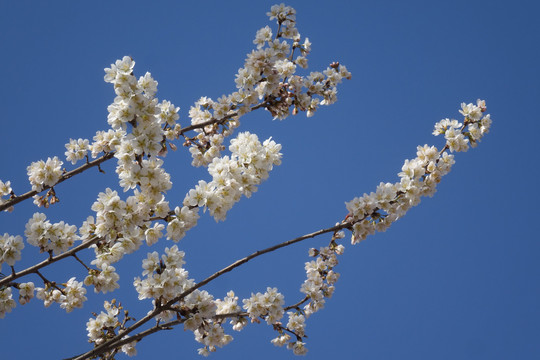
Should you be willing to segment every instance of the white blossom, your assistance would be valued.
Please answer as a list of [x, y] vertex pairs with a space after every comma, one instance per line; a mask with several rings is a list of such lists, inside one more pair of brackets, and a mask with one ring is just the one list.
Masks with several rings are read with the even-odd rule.
[[11, 289], [10, 287], [7, 287], [3, 289], [0, 289], [0, 318], [4, 318], [6, 313], [11, 312], [12, 309], [16, 307], [16, 303], [14, 299], [13, 301]]

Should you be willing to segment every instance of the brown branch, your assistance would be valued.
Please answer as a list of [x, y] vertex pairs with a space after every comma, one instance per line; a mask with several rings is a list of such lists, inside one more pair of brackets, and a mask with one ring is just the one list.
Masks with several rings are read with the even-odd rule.
[[[55, 186], [74, 176], [79, 174], [93, 167], [97, 166], [101, 172], [100, 164], [115, 157], [115, 152], [110, 152], [105, 154], [99, 158], [83, 165], [62, 175], [59, 181], [52, 186], [45, 186], [39, 191], [33, 190], [21, 195], [12, 197], [5, 202], [0, 204], [0, 212], [5, 210], [21, 202]], [[178, 133], [179, 136], [189, 131], [196, 129], [203, 128], [209, 125], [216, 124], [222, 124], [227, 120], [238, 115], [238, 111], [219, 119], [213, 118], [205, 122], [188, 126], [181, 129]], [[265, 101], [255, 106], [251, 107], [250, 111], [258, 109], [267, 105]]]
[[[174, 326], [184, 323], [186, 319], [179, 319], [161, 324], [157, 324], [151, 328], [143, 331], [135, 335], [122, 339], [114, 344], [114, 349], [122, 346], [133, 342], [137, 342], [148, 336], [161, 331], [166, 330], [172, 330]], [[218, 314], [211, 318], [215, 320], [218, 319], [234, 318], [237, 317], [248, 316], [248, 312], [236, 312], [234, 313]], [[310, 298], [306, 296], [300, 301], [292, 305], [284, 307], [284, 311], [292, 309], [297, 308], [308, 300]]]
[[45, 260], [24, 270], [17, 272], [5, 277], [0, 280], [0, 287], [14, 280], [31, 273], [37, 273], [38, 270], [51, 264], [68, 257], [72, 256], [79, 251], [87, 248], [101, 239], [100, 237], [95, 237], [63, 253], [53, 257], [48, 258]]
[[6, 209], [38, 194], [39, 193], [49, 189], [58, 184], [61, 183], [70, 178], [85, 171], [86, 170], [95, 166], [98, 166], [102, 163], [114, 157], [114, 152], [110, 152], [95, 160], [87, 163], [71, 171], [67, 172], [63, 174], [59, 181], [52, 186], [44, 186], [41, 191], [32, 190], [24, 194], [19, 196], [15, 196], [8, 200], [4, 203], [0, 204], [0, 211], [6, 210]]
[[[222, 124], [227, 120], [233, 117], [238, 115], [238, 111], [233, 113], [229, 114], [220, 119], [212, 118], [211, 119], [201, 123], [191, 125], [184, 128], [181, 128], [179, 132], [178, 133], [179, 136], [182, 135], [187, 132], [195, 129], [204, 128], [207, 126], [215, 124]], [[268, 106], [267, 102], [262, 102], [257, 105], [251, 107], [250, 111], [256, 110], [262, 107]]]
[[[183, 299], [194, 291], [226, 273], [246, 263], [252, 259], [262, 255], [284, 247], [289, 246], [307, 239], [331, 232], [335, 232], [347, 228], [351, 228], [352, 224], [347, 222], [343, 222], [337, 225], [295, 238], [265, 249], [257, 251], [233, 263], [203, 280], [162, 306], [157, 307], [138, 321], [106, 342], [83, 354], [77, 355], [65, 360], [83, 360], [95, 357], [119, 346], [120, 343], [125, 344], [135, 340], [123, 342], [124, 337], [149, 321], [157, 315], [175, 303]], [[152, 331], [155, 327], [144, 331], [149, 331], [149, 334], [161, 330], [157, 329]], [[132, 339], [139, 334], [129, 338]]]

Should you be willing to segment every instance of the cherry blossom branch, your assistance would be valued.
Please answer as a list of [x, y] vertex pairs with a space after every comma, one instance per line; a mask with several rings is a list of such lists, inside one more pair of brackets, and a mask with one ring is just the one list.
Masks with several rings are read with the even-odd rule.
[[[90, 352], [76, 359], [85, 359], [89, 356], [94, 356], [118, 347], [118, 341], [134, 330], [142, 325], [161, 312], [171, 308], [173, 304], [182, 300], [191, 293], [226, 273], [256, 257], [264, 254], [325, 233], [338, 231], [347, 228], [353, 232], [353, 244], [363, 239], [377, 230], [382, 231], [406, 212], [406, 208], [401, 210], [400, 216], [390, 214], [395, 210], [393, 205], [398, 205], [402, 198], [408, 194], [406, 189], [394, 191], [391, 199], [385, 199], [384, 194], [385, 187], [393, 184], [380, 184], [375, 195], [363, 195], [367, 197], [372, 196], [374, 205], [367, 212], [361, 199], [356, 199], [346, 205], [350, 212], [344, 220], [333, 227], [325, 229], [290, 240], [256, 252], [237, 261], [217, 272], [207, 278], [166, 303], [158, 306], [144, 318], [140, 320], [132, 326]], [[435, 133], [446, 133], [447, 142], [442, 152], [437, 152], [436, 161], [438, 163], [445, 150], [466, 151], [465, 131], [465, 127], [455, 121], [443, 120], [437, 124]], [[489, 115], [480, 121], [480, 115], [471, 112], [485, 111], [485, 102], [478, 100], [478, 106], [462, 104], [462, 113], [466, 116], [465, 123], [485, 122], [484, 134], [489, 128]], [[427, 161], [422, 165], [425, 174], [417, 178], [419, 182], [429, 187], [428, 178], [435, 170]], [[430, 148], [426, 146], [420, 147], [417, 155], [425, 157], [432, 156], [429, 152], [436, 151], [435, 147]], [[399, 177], [407, 177], [409, 161], [407, 160]], [[454, 136], [450, 127], [460, 128], [458, 136]], [[415, 194], [418, 199], [413, 202], [418, 203], [421, 196], [429, 195], [430, 191], [421, 195]], [[475, 139], [471, 136], [472, 141], [478, 141], [482, 137], [477, 134]], [[444, 175], [449, 169], [441, 170], [439, 177]], [[380, 209], [388, 213], [385, 215], [379, 213]], [[388, 217], [391, 221], [381, 223]], [[371, 223], [368, 218], [372, 219]]]
[[37, 273], [38, 270], [52, 264], [65, 258], [70, 257], [77, 253], [77, 252], [87, 248], [99, 241], [102, 238], [95, 237], [75, 247], [70, 250], [56, 256], [50, 257], [45, 260], [26, 269], [22, 270], [18, 272], [14, 272], [8, 276], [5, 277], [0, 280], [0, 287], [5, 285], [23, 276], [33, 273]]
[[62, 175], [62, 177], [52, 186], [44, 185], [41, 191], [33, 190], [19, 196], [15, 196], [11, 198], [5, 202], [0, 204], [0, 211], [3, 211], [9, 208], [46, 190], [50, 189], [59, 184], [69, 179], [74, 176], [79, 174], [93, 167], [98, 166], [102, 163], [114, 157], [114, 152], [109, 153], [105, 154], [99, 158], [83, 165]]
[[[239, 115], [238, 112], [235, 112], [218, 119], [213, 117], [207, 121], [196, 124], [191, 125], [180, 129], [177, 136], [180, 136], [187, 132], [192, 130], [204, 128], [207, 126], [215, 124], [223, 124], [227, 120]], [[256, 110], [262, 107], [269, 105], [268, 102], [264, 101], [250, 108], [250, 111]]]
[[[33, 190], [18, 196], [13, 196], [8, 200], [0, 204], [0, 212], [5, 210], [44, 191], [51, 189], [55, 186], [93, 167], [98, 166], [114, 157], [115, 152], [108, 152], [100, 157], [68, 172], [64, 173], [58, 181], [52, 186], [44, 185], [40, 191]], [[181, 136], [190, 131], [197, 129], [201, 129], [214, 124], [222, 124], [227, 120], [233, 117], [238, 116], [238, 112], [234, 112], [219, 119], [215, 118], [212, 118], [204, 122], [197, 124], [193, 124], [189, 126], [181, 128], [176, 135]], [[251, 107], [250, 111], [256, 110], [260, 108], [270, 105], [265, 101]]]
[[[123, 341], [123, 338], [146, 323], [177, 302], [180, 301], [197, 289], [253, 259], [262, 255], [320, 235], [341, 230], [346, 228], [350, 229], [353, 224], [346, 222], [342, 222], [332, 227], [316, 231], [255, 252], [243, 258], [238, 260], [226, 267], [222, 269], [198, 283], [175, 298], [169, 301], [165, 305], [158, 306], [144, 317], [123, 331], [120, 332], [115, 336], [111, 338], [106, 342], [85, 353], [66, 359], [67, 360], [82, 360], [91, 358], [99, 355], [119, 346], [120, 341], [124, 344], [129, 343], [135, 340], [139, 340], [138, 334], [133, 336], [137, 339], [130, 337], [131, 341]], [[152, 328], [148, 330], [148, 335], [161, 329], [150, 331]], [[305, 301], [304, 298], [299, 304]], [[298, 306], [296, 303], [293, 307]]]
[[307, 239], [315, 237], [326, 233], [338, 231], [347, 228], [351, 228], [352, 224], [343, 222], [337, 225], [295, 238], [265, 249], [257, 251], [233, 263], [203, 280], [181, 294], [177, 297], [171, 300], [164, 305], [166, 307], [171, 305], [178, 301], [180, 301], [195, 290], [207, 284], [217, 278], [248, 262], [252, 259], [262, 255], [276, 250], [285, 247], [289, 246]]
[[[126, 344], [137, 342], [148, 336], [161, 331], [166, 330], [173, 330], [174, 326], [182, 324], [186, 321], [185, 317], [184, 319], [178, 319], [161, 324], [157, 324], [151, 328], [147, 329], [127, 338], [125, 338], [111, 345], [105, 352], [113, 347], [118, 348]], [[248, 316], [248, 312], [233, 312], [235, 313], [218, 314], [212, 317], [213, 320], [231, 318]], [[297, 308], [308, 300], [310, 298], [306, 296], [301, 300], [294, 304], [284, 307], [284, 311], [285, 311]], [[72, 358], [65, 360], [70, 360], [74, 358]]]

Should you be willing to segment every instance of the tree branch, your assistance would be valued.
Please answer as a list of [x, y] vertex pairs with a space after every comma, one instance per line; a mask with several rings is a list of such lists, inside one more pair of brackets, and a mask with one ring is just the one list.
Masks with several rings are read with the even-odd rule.
[[[99, 355], [119, 346], [136, 340], [123, 342], [123, 338], [138, 328], [175, 303], [183, 299], [197, 289], [205, 285], [226, 273], [246, 263], [252, 259], [262, 255], [276, 250], [326, 233], [335, 232], [346, 228], [350, 228], [352, 224], [345, 221], [340, 224], [292, 239], [265, 249], [257, 251], [233, 263], [210, 276], [205, 279], [171, 300], [162, 306], [156, 308], [138, 321], [106, 342], [85, 353], [66, 359], [67, 360], [85, 360]], [[150, 334], [161, 330], [159, 329], [152, 331], [154, 327], [144, 331]], [[138, 334], [129, 339], [137, 337], [137, 341], [139, 339]]]
[[[98, 166], [102, 163], [113, 158], [116, 152], [109, 152], [97, 159], [87, 163], [75, 169], [65, 173], [53, 186], [45, 186], [39, 191], [33, 190], [18, 196], [14, 196], [0, 205], [0, 212], [5, 210], [15, 205], [57, 185], [93, 167]], [[214, 124], [221, 124], [233, 117], [238, 115], [238, 111], [219, 119], [213, 118], [205, 122], [191, 125], [181, 129], [178, 133], [178, 136], [182, 135], [187, 132], [193, 130], [206, 127], [206, 126]], [[267, 105], [265, 101], [255, 106], [251, 107], [250, 111], [258, 109]]]
[[43, 261], [26, 269], [9, 275], [5, 277], [0, 280], [0, 287], [3, 286], [16, 279], [31, 273], [36, 273], [40, 269], [58, 261], [73, 255], [79, 251], [87, 248], [94, 244], [102, 238], [96, 237], [85, 242], [74, 248], [56, 256], [50, 257]]
[[13, 197], [0, 205], [0, 211], [3, 211], [39, 193], [49, 189], [58, 184], [63, 182], [68, 179], [76, 175], [81, 173], [90, 168], [97, 166], [106, 161], [114, 157], [114, 152], [110, 152], [95, 160], [87, 163], [71, 171], [64, 173], [58, 182], [52, 186], [44, 186], [41, 191], [32, 190], [22, 195]]

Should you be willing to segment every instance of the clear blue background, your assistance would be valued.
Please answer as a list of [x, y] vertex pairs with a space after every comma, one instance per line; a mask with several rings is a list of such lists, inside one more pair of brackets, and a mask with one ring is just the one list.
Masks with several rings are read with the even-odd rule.
[[[302, 114], [279, 123], [262, 111], [244, 117], [241, 129], [257, 133], [262, 140], [270, 136], [283, 145], [284, 160], [254, 196], [237, 204], [224, 223], [217, 224], [207, 214], [179, 245], [186, 252], [187, 270], [198, 281], [248, 253], [333, 224], [347, 214], [343, 203], [374, 189], [380, 181], [396, 181], [404, 159], [415, 157], [416, 145], [433, 144], [442, 147], [441, 139], [431, 136], [433, 124], [444, 117], [459, 118], [459, 103], [485, 99], [495, 123], [479, 147], [457, 157], [453, 172], [443, 179], [435, 198], [427, 198], [385, 233], [377, 234], [354, 248], [348, 244], [336, 270], [342, 274], [333, 299], [307, 322], [308, 359], [540, 359], [540, 315], [538, 209], [538, 105], [540, 98], [540, 31], [537, 1], [410, 1], [289, 1], [297, 11], [298, 29], [314, 43], [309, 70], [321, 70], [334, 60], [347, 65], [354, 77], [339, 88], [339, 101], [308, 119]], [[96, 131], [106, 129], [107, 107], [115, 97], [111, 86], [103, 81], [103, 68], [125, 55], [134, 57], [138, 76], [150, 71], [159, 83], [157, 96], [181, 107], [181, 124], [188, 124], [187, 110], [201, 96], [217, 97], [235, 90], [234, 75], [251, 49], [256, 30], [269, 24], [266, 13], [274, 1], [107, 1], [0, 1], [0, 68], [3, 74], [0, 89], [0, 180], [11, 180], [16, 194], [29, 191], [25, 168], [33, 161], [56, 155], [62, 157], [69, 138], [92, 138]], [[104, 295], [88, 294], [89, 302], [69, 315], [55, 305], [45, 309], [39, 300], [17, 308], [0, 321], [1, 359], [57, 359], [88, 350], [85, 325], [92, 312], [102, 311], [102, 301], [116, 297], [139, 319], [151, 305], [137, 300], [131, 281], [141, 273], [140, 258], [146, 255], [147, 249], [120, 263], [121, 291]], [[219, 298], [232, 288], [242, 298], [271, 286], [279, 287], [289, 304], [299, 300], [308, 248], [327, 245], [329, 237], [321, 237], [260, 258], [225, 276], [207, 289]], [[98, 192], [116, 185], [113, 161], [103, 166], [107, 176], [94, 171], [56, 187], [62, 203], [45, 211], [51, 221], [63, 220], [79, 226], [88, 215]], [[270, 326], [253, 324], [240, 333], [229, 330], [236, 340], [210, 356], [214, 359], [260, 359], [293, 358], [292, 353], [269, 343], [275, 335]], [[140, 358], [198, 359], [193, 334], [180, 328], [144, 339], [137, 347]], [[188, 152], [181, 148], [165, 160], [175, 186], [167, 198], [178, 204], [198, 180], [210, 178], [203, 169], [192, 169]], [[13, 213], [0, 214], [0, 233], [22, 234], [27, 220], [37, 209], [29, 203], [18, 205]], [[84, 278], [83, 268], [73, 261], [43, 270], [47, 277], [62, 282], [74, 275]], [[37, 250], [27, 245], [19, 269], [38, 257]], [[149, 251], [160, 250], [172, 244], [163, 240]]]

